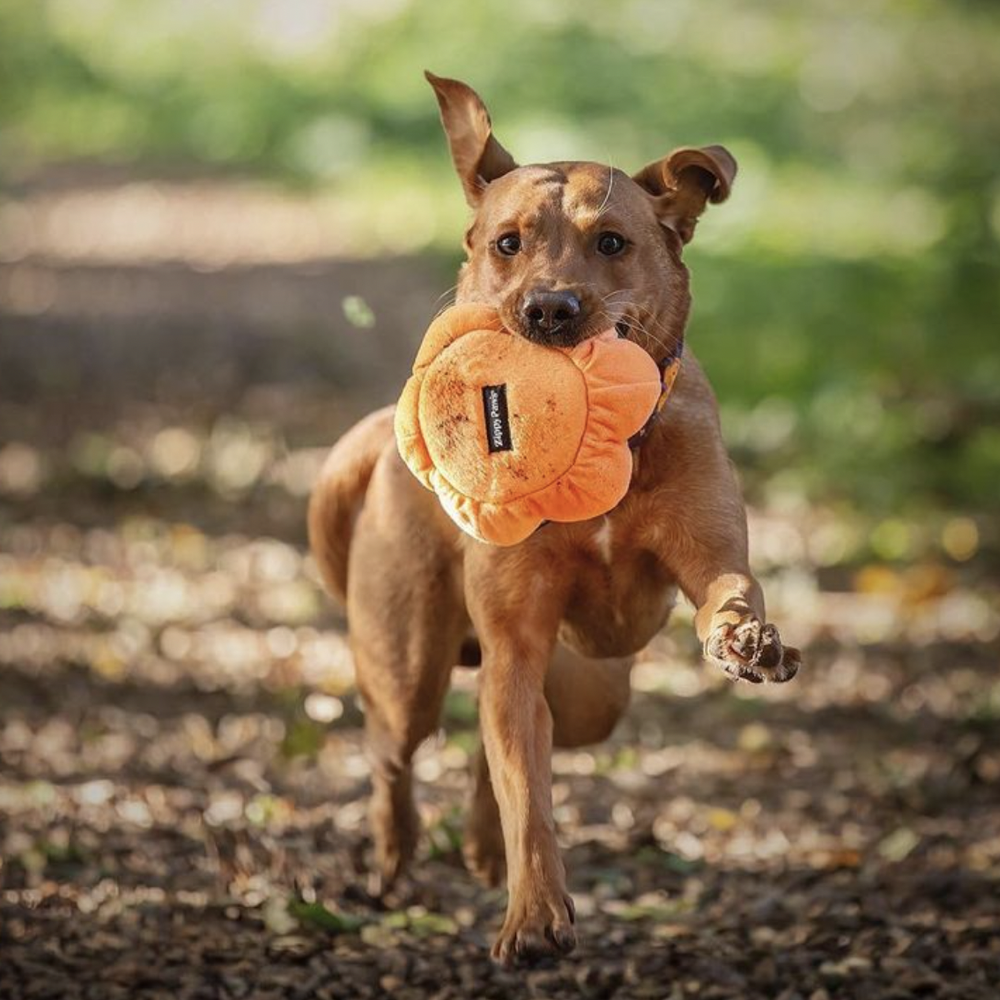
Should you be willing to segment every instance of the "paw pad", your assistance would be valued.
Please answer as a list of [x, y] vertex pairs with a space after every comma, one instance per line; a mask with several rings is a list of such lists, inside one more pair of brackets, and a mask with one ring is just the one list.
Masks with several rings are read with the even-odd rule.
[[762, 624], [756, 617], [750, 617], [735, 625], [724, 625], [714, 631], [705, 646], [705, 656], [717, 664], [733, 679], [759, 683], [766, 681], [781, 683], [788, 681], [797, 673], [801, 659], [797, 650], [783, 647], [777, 628], [770, 624]]

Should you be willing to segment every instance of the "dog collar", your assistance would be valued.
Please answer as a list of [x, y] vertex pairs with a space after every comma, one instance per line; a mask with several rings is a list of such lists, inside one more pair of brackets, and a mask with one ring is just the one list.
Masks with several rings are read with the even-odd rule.
[[643, 427], [629, 439], [629, 446], [634, 450], [640, 446], [650, 431], [665, 406], [672, 391], [681, 366], [684, 342], [682, 338], [671, 351], [663, 358], [659, 364], [661, 380], [661, 391], [653, 410]]

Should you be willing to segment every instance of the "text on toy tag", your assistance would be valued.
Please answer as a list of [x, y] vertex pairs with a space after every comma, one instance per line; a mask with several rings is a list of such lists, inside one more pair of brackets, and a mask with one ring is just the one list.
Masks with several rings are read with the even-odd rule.
[[493, 386], [484, 386], [482, 390], [487, 443], [490, 453], [512, 450], [512, 445], [505, 384]]

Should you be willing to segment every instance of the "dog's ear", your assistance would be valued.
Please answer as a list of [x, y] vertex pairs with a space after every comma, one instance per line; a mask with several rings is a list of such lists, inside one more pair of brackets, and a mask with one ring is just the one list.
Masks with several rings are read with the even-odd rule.
[[697, 222], [708, 202], [718, 203], [728, 199], [737, 170], [736, 160], [723, 146], [713, 145], [704, 147], [684, 147], [674, 151], [666, 157], [650, 164], [633, 176], [633, 180], [653, 196], [655, 208], [661, 224], [676, 231], [684, 243], [690, 242]]
[[438, 77], [426, 70], [424, 74], [436, 93], [442, 122], [448, 141], [453, 161], [464, 189], [467, 201], [473, 208], [477, 205], [488, 183], [514, 169], [517, 165], [511, 156], [493, 136], [490, 117], [484, 104], [475, 91], [460, 81]]

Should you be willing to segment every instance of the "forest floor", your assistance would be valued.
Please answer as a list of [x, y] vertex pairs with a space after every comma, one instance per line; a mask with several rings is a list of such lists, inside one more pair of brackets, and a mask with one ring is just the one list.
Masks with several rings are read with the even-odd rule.
[[[832, 516], [781, 501], [755, 503], [750, 531], [774, 619], [806, 655], [800, 678], [780, 689], [734, 686], [701, 662], [685, 608], [636, 667], [633, 707], [610, 741], [594, 749], [554, 754], [554, 801], [578, 918], [579, 947], [573, 956], [523, 971], [497, 968], [487, 955], [502, 914], [503, 894], [478, 887], [462, 866], [459, 846], [469, 758], [476, 746], [475, 671], [457, 670], [440, 734], [418, 753], [419, 803], [426, 833], [412, 874], [387, 901], [368, 895], [365, 800], [369, 784], [344, 626], [321, 593], [304, 547], [304, 497], [326, 444], [380, 392], [307, 378], [311, 356], [284, 342], [267, 350], [300, 359], [276, 380], [265, 353], [215, 368], [197, 358], [198, 343], [150, 332], [159, 354], [119, 341], [122, 378], [102, 381], [87, 344], [56, 322], [1, 337], [0, 450], [0, 999], [433, 998], [611, 997], [857, 1000], [921, 997], [994, 1000], [1000, 987], [1000, 604], [992, 568], [977, 561], [839, 569], [828, 556], [846, 528]], [[229, 340], [208, 338], [218, 360]]]

